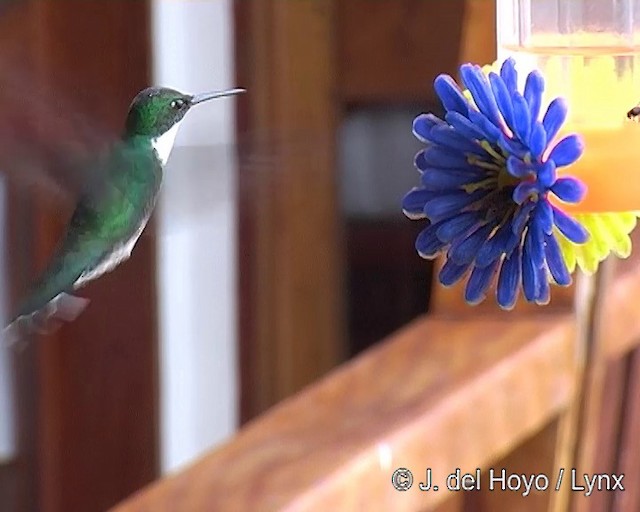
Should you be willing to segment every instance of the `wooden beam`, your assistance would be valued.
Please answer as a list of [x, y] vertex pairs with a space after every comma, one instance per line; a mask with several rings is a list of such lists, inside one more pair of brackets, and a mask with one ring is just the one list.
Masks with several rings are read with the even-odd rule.
[[[573, 375], [572, 352], [574, 333], [570, 316], [547, 317], [514, 322], [491, 320], [456, 321], [422, 318], [245, 427], [235, 439], [181, 473], [157, 483], [115, 508], [112, 512], [192, 512], [219, 511], [356, 510], [404, 512], [426, 510], [448, 500], [449, 492], [420, 492], [417, 487], [427, 466], [444, 490], [444, 478], [458, 467], [467, 472], [499, 459], [542, 428], [561, 412], [572, 396]], [[391, 473], [400, 466], [415, 471], [415, 488], [400, 493], [391, 486]]]

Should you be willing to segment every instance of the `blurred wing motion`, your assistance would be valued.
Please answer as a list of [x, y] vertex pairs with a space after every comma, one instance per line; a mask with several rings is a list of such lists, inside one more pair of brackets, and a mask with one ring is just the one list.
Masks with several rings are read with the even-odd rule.
[[86, 173], [93, 168], [84, 164], [117, 139], [116, 134], [84, 116], [78, 106], [50, 87], [40, 84], [28, 73], [12, 62], [0, 61], [0, 69], [11, 69], [10, 73], [0, 73], [0, 170], [16, 190], [43, 195], [55, 202], [68, 206], [74, 203], [92, 177]]

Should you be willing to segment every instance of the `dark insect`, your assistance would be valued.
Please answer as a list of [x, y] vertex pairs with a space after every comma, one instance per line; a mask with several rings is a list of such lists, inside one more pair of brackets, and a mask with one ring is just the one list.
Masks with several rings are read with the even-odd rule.
[[640, 105], [637, 105], [627, 112], [627, 118], [631, 120], [636, 122], [640, 122]]

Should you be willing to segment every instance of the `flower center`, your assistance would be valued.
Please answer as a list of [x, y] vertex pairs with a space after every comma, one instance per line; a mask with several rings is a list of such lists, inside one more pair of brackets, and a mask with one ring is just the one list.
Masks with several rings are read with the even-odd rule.
[[514, 187], [518, 185], [521, 181], [521, 179], [515, 177], [508, 172], [506, 165], [502, 165], [498, 173], [497, 184], [498, 188], [501, 189], [508, 187]]

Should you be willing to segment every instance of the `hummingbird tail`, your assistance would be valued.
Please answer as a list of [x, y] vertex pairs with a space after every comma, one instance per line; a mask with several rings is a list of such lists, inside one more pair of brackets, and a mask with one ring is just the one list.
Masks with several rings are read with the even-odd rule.
[[89, 303], [89, 299], [76, 296], [63, 292], [54, 297], [46, 306], [41, 309], [29, 314], [19, 316], [13, 322], [3, 329], [2, 336], [0, 344], [8, 347], [13, 346], [20, 342], [26, 334], [49, 334], [53, 332], [64, 323], [68, 323], [74, 320], [79, 316]]

